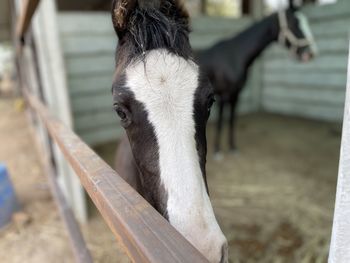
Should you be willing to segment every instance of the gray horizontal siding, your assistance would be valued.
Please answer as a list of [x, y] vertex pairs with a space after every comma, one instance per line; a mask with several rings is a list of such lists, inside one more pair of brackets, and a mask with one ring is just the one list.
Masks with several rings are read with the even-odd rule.
[[[75, 128], [78, 134], [87, 142], [94, 145], [116, 139], [122, 132], [112, 108], [111, 86], [114, 66], [114, 54], [117, 41], [115, 34], [112, 27], [109, 13], [92, 13], [60, 12], [58, 15], [62, 46], [64, 54]], [[237, 32], [251, 23], [251, 19], [245, 18], [239, 20], [199, 17], [192, 22], [193, 32], [191, 36], [191, 41], [194, 48], [199, 49], [205, 48], [213, 44], [220, 39], [230, 37]], [[252, 100], [252, 92], [247, 88], [242, 97], [240, 109], [241, 112], [249, 111]]]
[[112, 29], [110, 17], [105, 12], [97, 13], [84, 13], [71, 12], [58, 14], [59, 27], [65, 60], [69, 90], [72, 107], [75, 131], [88, 143], [94, 145], [114, 140], [121, 134], [121, 129], [112, 108], [111, 86], [113, 73], [114, 63], [113, 55], [117, 39]]
[[319, 54], [312, 62], [303, 64], [293, 59], [286, 53], [284, 48], [277, 45], [274, 46], [265, 53], [263, 66], [264, 70], [263, 78], [262, 105], [265, 110], [272, 112], [296, 115], [318, 119], [334, 121], [342, 121], [345, 96], [347, 64], [348, 47], [350, 24], [350, 1], [346, 0], [340, 0], [335, 4], [306, 8], [305, 12], [311, 22], [311, 26], [319, 49]]

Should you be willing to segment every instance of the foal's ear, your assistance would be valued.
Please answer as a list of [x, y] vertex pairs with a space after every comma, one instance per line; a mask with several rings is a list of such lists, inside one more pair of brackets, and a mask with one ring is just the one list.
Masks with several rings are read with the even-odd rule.
[[112, 20], [114, 28], [118, 36], [121, 37], [126, 30], [127, 29], [128, 19], [132, 11], [136, 6], [137, 4], [137, 0], [113, 0], [112, 7]]

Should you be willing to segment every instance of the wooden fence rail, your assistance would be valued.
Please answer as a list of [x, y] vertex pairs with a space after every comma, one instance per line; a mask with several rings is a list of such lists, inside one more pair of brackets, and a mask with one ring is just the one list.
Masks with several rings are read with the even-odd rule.
[[32, 18], [38, 5], [40, 1], [41, 0], [24, 0], [23, 3], [20, 16], [18, 17], [16, 31], [16, 35], [18, 39], [22, 42], [24, 41], [24, 37], [31, 23]]
[[[136, 192], [110, 167], [83, 142], [79, 137], [52, 115], [46, 106], [36, 97], [29, 93], [28, 89], [24, 89], [24, 94], [31, 109], [39, 116], [47, 130], [48, 134], [59, 147], [67, 160], [73, 168], [85, 189], [97, 207], [117, 239], [123, 244], [125, 250], [134, 262], [152, 262], [156, 263], [189, 262], [209, 262], [149, 204]], [[350, 81], [349, 83], [345, 111], [343, 137], [340, 165], [335, 216], [329, 262], [350, 262], [349, 244], [350, 228], [350, 201], [349, 182], [350, 145], [349, 141], [350, 131]], [[71, 213], [65, 213], [64, 208], [65, 201], [54, 176], [51, 167], [47, 166], [52, 191], [62, 210], [61, 213], [71, 237], [72, 242], [75, 247], [77, 262], [88, 262], [92, 261], [91, 257], [85, 246], [82, 236]], [[24, 0], [22, 11], [17, 20], [16, 35], [16, 42], [24, 43], [24, 37], [29, 27], [31, 20], [40, 0]], [[19, 63], [20, 76], [26, 71], [21, 63]], [[22, 52], [17, 52], [17, 61], [21, 61]], [[46, 164], [50, 161], [46, 159]]]
[[[74, 214], [67, 201], [57, 181], [55, 172], [53, 166], [51, 162], [51, 156], [48, 152], [43, 149], [42, 144], [39, 140], [39, 136], [37, 136], [38, 141], [37, 142], [38, 150], [41, 158], [40, 158], [45, 172], [47, 175], [51, 191], [52, 194], [59, 210], [60, 215], [68, 233], [68, 235], [71, 245], [75, 259], [77, 263], [94, 263], [90, 252], [87, 247], [83, 236], [80, 230], [79, 225], [75, 218]], [[35, 132], [35, 129], [32, 130]]]
[[[59, 147], [66, 159], [78, 176], [82, 184], [116, 237], [124, 246], [125, 251], [134, 262], [152, 262], [156, 263], [189, 262], [193, 263], [209, 261], [179, 233], [144, 199], [134, 190], [111, 168], [82, 141], [78, 136], [55, 117], [43, 103], [37, 97], [30, 93], [25, 74], [28, 70], [22, 60], [23, 52], [16, 52], [22, 86], [22, 91], [33, 114], [39, 117], [47, 130], [47, 134], [52, 140]], [[89, 253], [85, 249], [85, 244], [80, 232], [76, 231], [78, 227], [71, 214], [62, 213], [62, 217], [65, 221], [75, 251], [77, 261], [81, 262], [85, 258], [88, 262], [92, 261]], [[24, 0], [22, 7], [22, 13], [17, 17], [16, 38], [17, 43], [25, 44], [23, 40], [28, 29], [39, 0]], [[65, 201], [54, 176], [54, 171], [47, 164], [49, 160], [44, 158], [52, 189], [55, 198], [60, 204], [60, 208], [64, 210]], [[76, 236], [72, 232], [79, 233]]]
[[161, 263], [182, 262], [209, 262], [149, 204], [136, 192], [110, 167], [84, 143], [81, 139], [54, 117], [42, 103], [37, 98], [25, 91], [26, 98], [30, 106], [40, 117], [47, 129], [52, 139], [56, 142], [70, 164], [80, 179], [82, 184], [109, 226], [117, 238], [123, 245], [130, 258], [135, 262], [157, 262]]
[[[350, 262], [350, 54], [349, 52], [348, 74], [348, 78], [344, 116], [342, 138], [340, 155], [337, 190], [334, 215], [332, 235], [329, 258], [329, 263], [346, 263]], [[350, 46], [349, 51], [350, 53]]]

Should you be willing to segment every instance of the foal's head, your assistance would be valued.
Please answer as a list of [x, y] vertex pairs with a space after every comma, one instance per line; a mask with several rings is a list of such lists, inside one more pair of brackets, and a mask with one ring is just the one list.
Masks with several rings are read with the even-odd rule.
[[308, 20], [304, 14], [302, 14], [294, 4], [294, 1], [290, 0], [290, 8], [285, 11], [278, 11], [279, 28], [280, 27], [279, 41], [284, 45], [299, 59], [304, 62], [308, 62], [310, 60], [315, 56], [317, 52], [317, 48], [314, 40]]
[[206, 139], [206, 126], [213, 100], [213, 90], [206, 77], [200, 72], [199, 68], [192, 59], [192, 53], [188, 38], [189, 28], [189, 17], [181, 4], [175, 0], [114, 0], [112, 13], [114, 26], [119, 39], [116, 62], [117, 62], [115, 77], [113, 85], [113, 96], [115, 109], [128, 136], [134, 157], [140, 173], [144, 196], [165, 218], [212, 262], [227, 262], [227, 242], [216, 221], [207, 191], [205, 168], [207, 150]]

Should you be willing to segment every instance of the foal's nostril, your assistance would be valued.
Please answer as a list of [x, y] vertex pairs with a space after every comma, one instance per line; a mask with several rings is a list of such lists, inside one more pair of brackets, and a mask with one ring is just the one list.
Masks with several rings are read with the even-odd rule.
[[221, 255], [220, 263], [227, 263], [228, 261], [228, 245], [226, 244], [225, 243], [222, 247], [221, 251], [222, 257]]

